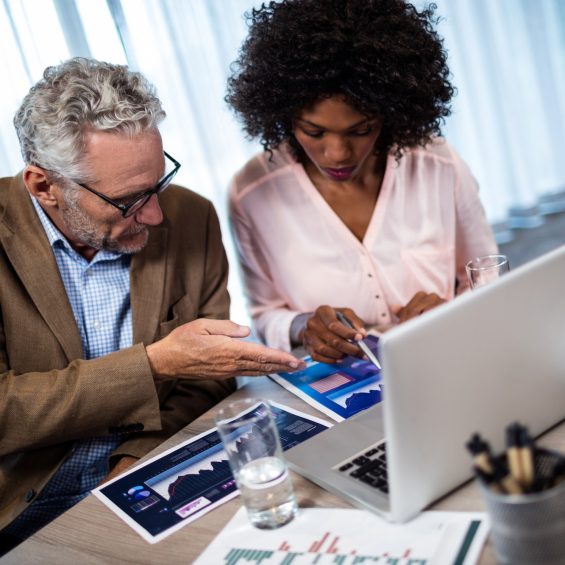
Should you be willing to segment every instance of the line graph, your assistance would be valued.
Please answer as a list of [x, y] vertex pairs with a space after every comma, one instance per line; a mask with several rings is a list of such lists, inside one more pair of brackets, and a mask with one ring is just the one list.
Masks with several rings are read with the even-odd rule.
[[[176, 465], [173, 469], [161, 474], [158, 480], [147, 481], [148, 485], [170, 502], [173, 506], [185, 502], [196, 493], [203, 493], [209, 488], [233, 481], [233, 476], [229, 464], [227, 455], [222, 446], [218, 437], [218, 444], [201, 455], [197, 462], [190, 459]], [[262, 433], [258, 426], [253, 426], [248, 433], [240, 437], [236, 443], [237, 450], [245, 449], [247, 444], [253, 442], [253, 435]]]

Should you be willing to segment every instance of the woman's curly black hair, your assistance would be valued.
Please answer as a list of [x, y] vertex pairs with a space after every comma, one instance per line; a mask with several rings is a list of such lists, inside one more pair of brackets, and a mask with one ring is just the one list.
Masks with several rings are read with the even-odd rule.
[[367, 116], [379, 116], [384, 122], [377, 149], [387, 151], [394, 145], [398, 157], [404, 148], [423, 145], [440, 132], [440, 124], [450, 112], [449, 102], [455, 90], [449, 82], [449, 73], [442, 41], [435, 31], [434, 4], [421, 11], [402, 0], [285, 0], [265, 3], [247, 15], [250, 28], [237, 60], [232, 64], [232, 75], [229, 79], [226, 100], [239, 115], [250, 138], [259, 138], [265, 150], [271, 150], [288, 140], [298, 156], [302, 153], [293, 135], [293, 120], [298, 113], [321, 99], [342, 94], [348, 103]]

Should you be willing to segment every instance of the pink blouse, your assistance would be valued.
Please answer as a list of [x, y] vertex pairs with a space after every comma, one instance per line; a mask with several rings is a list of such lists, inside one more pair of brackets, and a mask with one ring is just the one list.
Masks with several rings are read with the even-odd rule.
[[389, 308], [394, 305], [405, 305], [418, 291], [433, 292], [447, 300], [468, 289], [464, 263], [473, 257], [496, 252], [497, 247], [478, 195], [478, 186], [466, 164], [444, 140], [438, 139], [424, 148], [416, 148], [405, 153], [397, 164], [394, 155], [389, 155], [381, 190], [363, 241], [358, 240], [329, 206], [311, 182], [304, 169], [284, 146], [270, 158], [268, 152], [255, 156], [234, 177], [230, 190], [230, 217], [246, 288], [250, 311], [258, 336], [270, 346], [290, 350], [289, 330], [293, 318], [300, 313], [313, 311], [321, 305], [352, 308], [368, 325], [389, 326], [396, 321]]

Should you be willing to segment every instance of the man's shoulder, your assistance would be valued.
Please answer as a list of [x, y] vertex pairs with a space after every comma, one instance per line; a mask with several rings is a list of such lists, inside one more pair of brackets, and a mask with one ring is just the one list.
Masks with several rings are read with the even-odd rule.
[[11, 203], [12, 220], [15, 213], [18, 218], [23, 217], [25, 218], [25, 213], [22, 217], [22, 208], [26, 207], [21, 205], [24, 203], [26, 198], [30, 200], [24, 195], [28, 192], [23, 184], [21, 172], [20, 174], [12, 177], [6, 177], [0, 178], [0, 222], [6, 220], [6, 213], [9, 203]]
[[13, 183], [17, 177], [2, 177], [4, 178], [0, 178], [0, 203], [2, 203], [3, 204], [7, 197], [7, 194], [10, 187]]
[[206, 226], [210, 220], [210, 216], [215, 214], [215, 209], [210, 200], [192, 190], [179, 185], [170, 185], [159, 197], [159, 202], [164, 217], [163, 226], [173, 229], [175, 233], [183, 233], [192, 232]]
[[7, 200], [7, 196], [8, 190], [13, 180], [13, 177], [5, 177], [0, 179], [0, 217], [4, 210], [5, 204]]
[[199, 214], [208, 209], [212, 206], [210, 200], [192, 190], [179, 185], [170, 185], [159, 197], [159, 202], [163, 211], [164, 215], [168, 218], [172, 215], [196, 213]]
[[0, 222], [4, 218], [5, 208], [8, 201], [8, 190], [10, 186], [13, 179], [12, 177], [5, 177], [0, 179]]
[[191, 200], [198, 201], [209, 201], [205, 197], [193, 190], [187, 187], [177, 184], [171, 184], [163, 193], [163, 195], [175, 195], [175, 198], [181, 199], [181, 201], [187, 201]]

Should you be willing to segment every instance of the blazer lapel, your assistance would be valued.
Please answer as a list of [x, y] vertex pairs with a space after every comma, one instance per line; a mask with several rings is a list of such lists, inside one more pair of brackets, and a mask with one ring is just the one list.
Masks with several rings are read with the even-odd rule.
[[0, 230], [0, 239], [13, 266], [38, 310], [60, 343], [69, 361], [83, 357], [80, 337], [72, 310], [52, 251], [40, 221], [33, 207], [30, 196], [19, 174], [11, 183], [8, 203], [2, 220], [7, 229]]
[[133, 255], [130, 273], [130, 292], [133, 321], [133, 343], [141, 343], [148, 344], [152, 343], [156, 335], [164, 293], [166, 266], [166, 257], [168, 230], [165, 226], [151, 227], [149, 240], [145, 248], [140, 252]]

